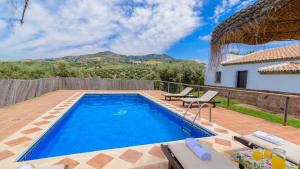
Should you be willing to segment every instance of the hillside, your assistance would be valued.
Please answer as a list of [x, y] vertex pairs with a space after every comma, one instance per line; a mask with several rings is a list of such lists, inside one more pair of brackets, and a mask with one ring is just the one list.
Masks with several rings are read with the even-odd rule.
[[193, 61], [185, 60], [179, 60], [167, 55], [152, 54], [140, 56], [134, 56], [122, 55], [106, 51], [108, 52], [101, 52], [94, 54], [75, 56], [68, 56], [64, 57], [38, 60], [8, 61], [0, 61], [0, 79], [34, 79], [52, 77], [60, 76], [63, 77], [77, 77], [90, 78], [94, 77], [108, 79], [138, 79], [157, 80], [161, 80], [197, 84], [203, 84], [204, 74], [204, 64]]
[[158, 54], [138, 55], [124, 55], [118, 54], [110, 51], [107, 51], [103, 52], [99, 52], [95, 54], [91, 54], [75, 56], [67, 56], [59, 58], [55, 58], [45, 59], [47, 61], [75, 61], [79, 62], [96, 61], [107, 61], [112, 62], [131, 63], [141, 62], [152, 63], [172, 62], [178, 61], [176, 59], [172, 57], [165, 54]]

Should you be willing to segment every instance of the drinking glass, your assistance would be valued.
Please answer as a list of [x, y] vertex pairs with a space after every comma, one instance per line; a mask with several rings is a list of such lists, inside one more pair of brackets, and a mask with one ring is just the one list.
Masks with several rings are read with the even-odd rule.
[[272, 154], [271, 150], [267, 147], [265, 145], [264, 150], [264, 158], [270, 160], [271, 158], [271, 154]]
[[282, 149], [276, 148], [274, 148], [272, 152], [272, 169], [284, 169], [286, 168], [286, 164], [285, 157], [286, 151]]
[[255, 147], [254, 148], [252, 152], [252, 158], [257, 161], [261, 161], [263, 158], [263, 154], [262, 149]]

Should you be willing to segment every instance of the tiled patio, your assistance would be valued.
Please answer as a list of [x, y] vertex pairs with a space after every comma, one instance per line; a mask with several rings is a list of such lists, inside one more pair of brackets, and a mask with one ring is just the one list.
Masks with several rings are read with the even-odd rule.
[[37, 98], [18, 103], [15, 105], [9, 106], [2, 108], [0, 108], [0, 141], [19, 130], [21, 128], [41, 115], [70, 96], [76, 92], [74, 91], [66, 91], [60, 90], [62, 91], [59, 91], [48, 93]]
[[[212, 121], [224, 127], [242, 135], [251, 133], [257, 130], [259, 130], [274, 134], [285, 139], [300, 145], [300, 129], [288, 126], [284, 126], [280, 124], [271, 122], [265, 120], [250, 116], [239, 113], [229, 110], [222, 108], [213, 108], [212, 111]], [[154, 91], [149, 93], [153, 96], [159, 98], [164, 101], [161, 91]], [[165, 101], [178, 107], [183, 108], [182, 102], [178, 101]], [[203, 118], [208, 119], [208, 109], [204, 109], [200, 116]], [[196, 108], [192, 108], [192, 112], [196, 113]]]
[[[56, 91], [37, 98], [0, 109], [0, 127], [4, 128], [0, 133], [0, 144], [0, 165], [4, 165], [7, 168], [15, 168], [21, 164], [17, 163], [10, 164], [23, 152], [46, 130], [77, 100], [84, 91]], [[30, 164], [37, 166], [53, 165], [59, 163], [68, 164], [70, 168], [82, 168], [86, 169], [91, 168], [140, 168], [166, 168], [166, 160], [161, 151], [157, 143], [148, 145], [109, 150], [91, 152], [51, 158], [31, 161]], [[243, 134], [247, 134], [256, 130], [262, 130], [267, 132], [271, 132], [279, 136], [296, 143], [300, 144], [300, 130], [290, 127], [284, 127], [278, 124], [272, 123], [252, 117], [247, 116], [224, 109], [216, 108], [213, 111], [213, 123], [207, 122], [208, 114], [207, 109], [200, 115], [206, 119], [196, 120], [197, 123], [202, 125], [208, 129], [217, 133], [217, 136], [202, 139], [209, 143], [219, 152], [224, 152], [225, 156], [227, 152], [241, 147], [242, 146], [232, 140], [232, 136], [238, 133]], [[162, 97], [160, 91], [137, 91], [154, 100], [158, 103], [166, 107], [179, 113], [184, 111], [184, 109], [179, 101], [172, 101], [165, 102]], [[5, 118], [10, 120], [8, 123], [10, 127], [6, 127], [5, 122]], [[192, 114], [188, 114], [188, 118], [192, 119]], [[111, 92], [109, 91], [95, 91], [98, 92]], [[196, 112], [196, 109], [191, 110]]]

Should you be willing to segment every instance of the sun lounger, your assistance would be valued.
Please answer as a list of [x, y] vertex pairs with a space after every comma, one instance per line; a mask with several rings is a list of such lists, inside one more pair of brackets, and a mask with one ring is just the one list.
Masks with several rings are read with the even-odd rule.
[[182, 103], [183, 101], [183, 106], [185, 106], [185, 103], [190, 103], [188, 104], [193, 103], [212, 103], [214, 106], [215, 108], [215, 103], [218, 103], [214, 101], [215, 96], [219, 95], [218, 94], [218, 92], [216, 91], [212, 91], [210, 90], [208, 91], [203, 95], [199, 98], [181, 98]]
[[167, 100], [168, 97], [170, 101], [172, 97], [178, 98], [187, 97], [189, 93], [194, 89], [190, 87], [187, 87], [179, 93], [169, 93], [163, 94], [161, 95], [165, 96], [165, 100]]
[[240, 142], [239, 140], [243, 140], [249, 142], [250, 145], [255, 145], [262, 148], [266, 147], [272, 150], [274, 148], [278, 148], [282, 149], [286, 151], [286, 159], [291, 162], [295, 164], [300, 165], [300, 146], [293, 143], [289, 142], [285, 140], [284, 144], [282, 145], [277, 145], [270, 142], [266, 141], [251, 134], [250, 134], [248, 135], [247, 135], [239, 137], [235, 137], [235, 141], [236, 140]]
[[227, 159], [221, 154], [217, 152], [211, 148], [209, 146], [207, 143], [201, 142], [201, 146], [211, 153], [211, 159], [209, 160], [201, 160], [188, 148], [184, 142], [178, 142], [174, 143], [171, 143], [167, 145], [161, 145], [161, 148], [167, 158], [168, 158], [169, 162], [169, 168], [176, 169], [237, 169], [238, 167], [233, 164], [229, 159]]

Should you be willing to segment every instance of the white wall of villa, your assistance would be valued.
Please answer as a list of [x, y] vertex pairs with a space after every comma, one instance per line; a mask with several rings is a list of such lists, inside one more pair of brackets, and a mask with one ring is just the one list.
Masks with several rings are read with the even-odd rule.
[[[263, 90], [276, 91], [285, 92], [300, 93], [300, 74], [260, 74], [258, 71], [259, 68], [267, 66], [289, 62], [290, 61], [278, 61], [276, 62], [265, 62], [261, 63], [241, 64], [230, 65], [222, 66], [222, 65], [217, 68], [211, 69], [207, 68], [205, 76], [205, 85], [219, 86], [228, 87], [236, 87], [237, 79], [237, 71], [248, 71], [247, 80], [247, 89]], [[221, 79], [220, 83], [215, 83], [216, 73], [217, 71], [221, 71]], [[292, 62], [300, 63], [300, 60], [295, 60]]]

